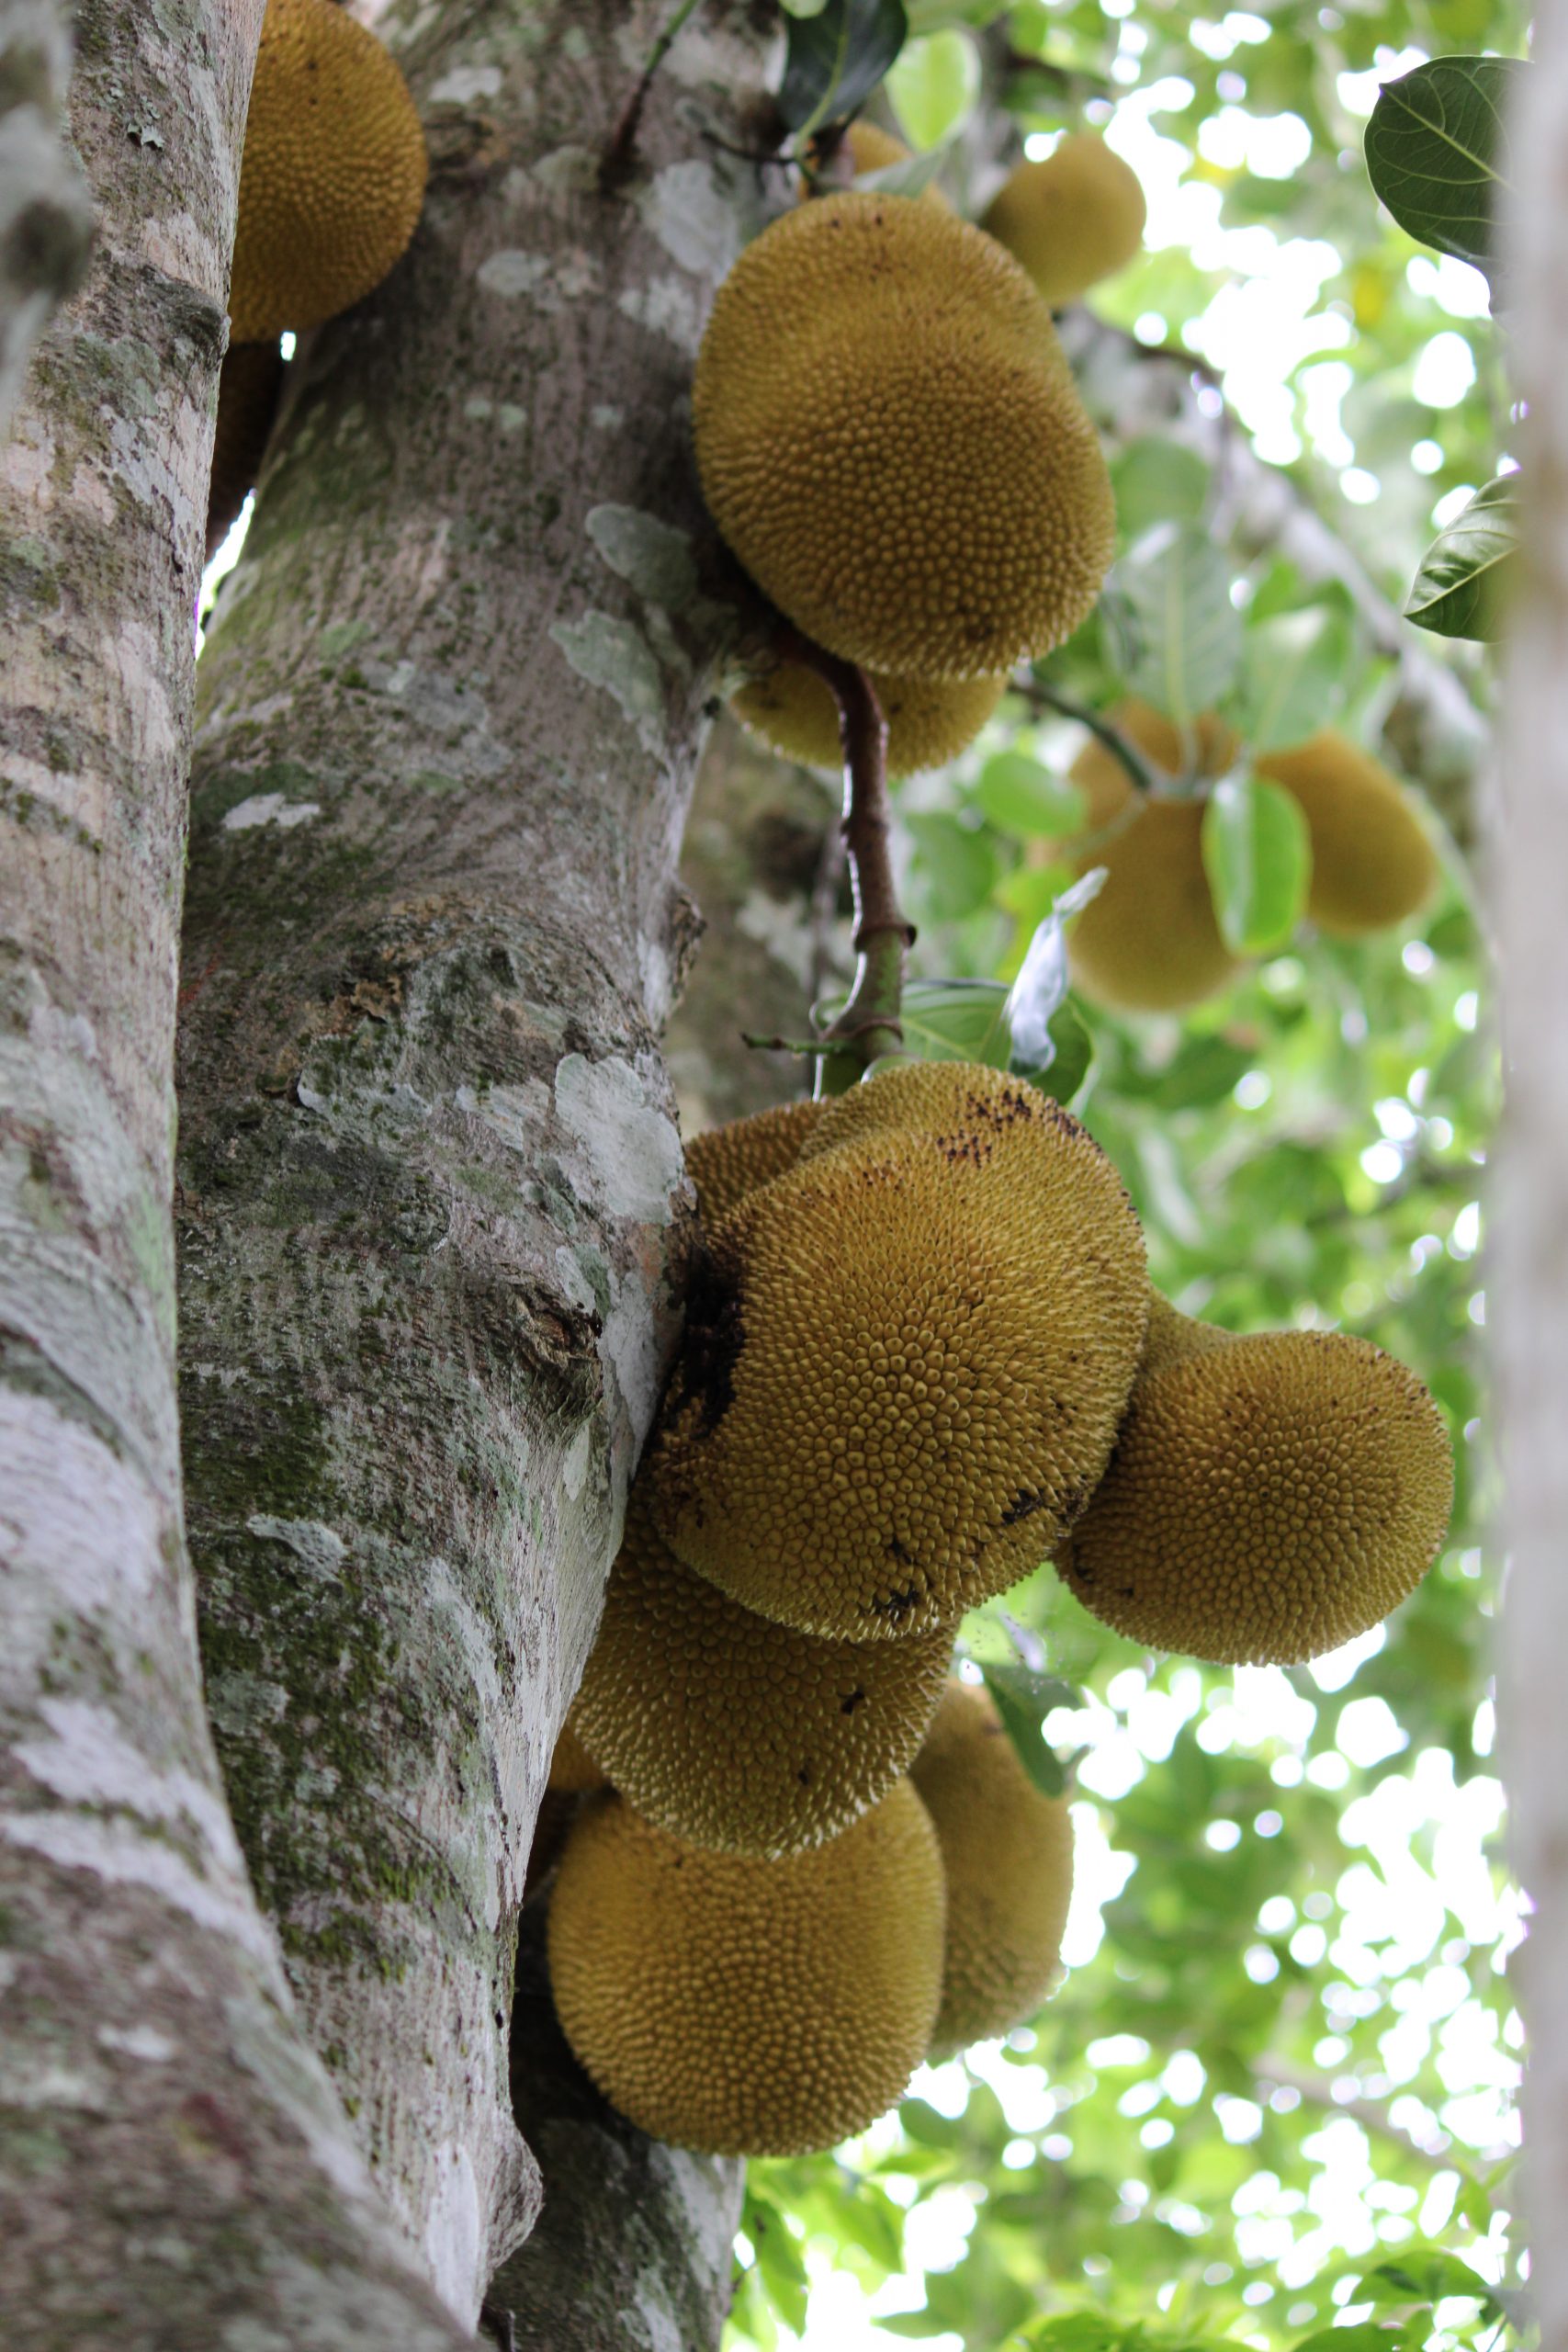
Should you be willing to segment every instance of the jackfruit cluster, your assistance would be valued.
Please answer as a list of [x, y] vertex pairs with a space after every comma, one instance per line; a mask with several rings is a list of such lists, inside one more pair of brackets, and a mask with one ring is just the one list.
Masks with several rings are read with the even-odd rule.
[[1095, 133], [1079, 133], [1063, 138], [1047, 158], [1021, 163], [1011, 174], [984, 216], [982, 226], [1018, 259], [1046, 302], [1054, 309], [1078, 299], [1089, 287], [1126, 266], [1141, 248], [1147, 210], [1141, 183], [1133, 169]]
[[[1123, 766], [1095, 739], [1076, 758], [1070, 774], [1088, 797], [1083, 837], [1111, 835], [1059, 846], [1080, 874], [1098, 865], [1107, 869], [1103, 888], [1076, 922], [1068, 946], [1075, 981], [1092, 1001], [1119, 1011], [1151, 1012], [1181, 1009], [1225, 988], [1245, 967], [1223, 939], [1201, 850], [1207, 786], [1235, 761], [1241, 746], [1234, 731], [1212, 713], [1198, 718], [1186, 742], [1172, 720], [1134, 700], [1111, 713], [1112, 722], [1155, 767], [1191, 786], [1184, 797], [1138, 798]], [[1387, 770], [1339, 732], [1325, 729], [1297, 747], [1258, 756], [1254, 771], [1292, 793], [1306, 819], [1313, 868], [1305, 912], [1325, 931], [1350, 936], [1401, 922], [1426, 903], [1437, 883], [1437, 859], [1409, 797]]]
[[1370, 1630], [1413, 1591], [1440, 1546], [1452, 1504], [1452, 1460], [1441, 1417], [1428, 1392], [1407, 1367], [1369, 1342], [1344, 1333], [1297, 1330], [1235, 1337], [1193, 1322], [1156, 1298], [1147, 1349], [1106, 1476], [1055, 1557], [1063, 1579], [1095, 1616], [1133, 1639], [1220, 1664], [1300, 1664]]
[[358, 300], [384, 277], [405, 251], [419, 218], [425, 186], [426, 153], [417, 113], [399, 67], [380, 42], [333, 0], [268, 0], [252, 88], [243, 154], [230, 300], [232, 339], [248, 343], [315, 325]]

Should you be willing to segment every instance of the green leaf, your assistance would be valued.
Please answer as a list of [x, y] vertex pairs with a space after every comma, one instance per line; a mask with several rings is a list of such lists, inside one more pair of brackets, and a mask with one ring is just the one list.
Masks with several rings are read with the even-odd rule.
[[1382, 86], [1365, 134], [1365, 158], [1372, 187], [1399, 225], [1423, 243], [1487, 271], [1491, 267], [1493, 219], [1497, 190], [1506, 187], [1506, 112], [1517, 102], [1518, 78], [1529, 69], [1519, 61], [1497, 57], [1453, 56], [1433, 61]]
[[1246, 630], [1241, 683], [1230, 715], [1256, 752], [1287, 747], [1303, 742], [1338, 712], [1345, 699], [1352, 661], [1350, 623], [1344, 608], [1317, 605], [1261, 620]]
[[828, 0], [781, 0], [785, 13], [794, 18], [807, 19], [818, 16], [828, 4]]
[[1131, 542], [1161, 523], [1197, 522], [1203, 510], [1209, 492], [1210, 469], [1204, 459], [1186, 445], [1155, 435], [1145, 435], [1130, 441], [1110, 467], [1118, 524], [1123, 537]]
[[993, 755], [982, 767], [975, 787], [975, 799], [986, 817], [1001, 830], [1020, 839], [1068, 835], [1082, 828], [1088, 807], [1081, 788], [1057, 777], [1041, 763], [1021, 752], [1011, 750]]
[[1234, 774], [1219, 780], [1211, 793], [1201, 824], [1201, 852], [1222, 933], [1234, 954], [1251, 955], [1264, 952], [1287, 937], [1303, 909], [1311, 870], [1309, 834], [1301, 804], [1280, 786], [1260, 778]]
[[1073, 1686], [1020, 1665], [985, 1664], [981, 1670], [1000, 1720], [1032, 1783], [1048, 1796], [1061, 1797], [1067, 1784], [1062, 1764], [1043, 1736], [1043, 1719], [1056, 1706], [1073, 1704], [1078, 1695]]
[[911, 815], [904, 820], [918, 850], [909, 878], [909, 892], [916, 919], [931, 924], [960, 921], [987, 902], [1000, 870], [996, 845], [987, 834], [940, 812]]
[[886, 193], [908, 197], [917, 197], [938, 177], [951, 150], [946, 146], [941, 146], [856, 176], [852, 184], [857, 190]]
[[808, 17], [791, 17], [784, 74], [777, 103], [785, 124], [799, 136], [808, 136], [827, 122], [840, 120], [853, 114], [885, 75], [903, 46], [908, 31], [903, 0], [829, 0], [820, 12]]
[[1145, 534], [1113, 567], [1101, 605], [1125, 690], [1149, 702], [1180, 726], [1190, 723], [1230, 691], [1239, 668], [1243, 633], [1242, 617], [1231, 600], [1232, 567], [1222, 547], [1190, 526], [1163, 525]]
[[939, 146], [955, 131], [971, 111], [980, 93], [982, 76], [978, 51], [966, 32], [951, 27], [908, 41], [886, 74], [886, 91], [900, 126], [912, 145], [922, 151]]
[[1521, 496], [1517, 473], [1497, 478], [1484, 485], [1428, 548], [1404, 607], [1405, 616], [1424, 628], [1447, 637], [1493, 641], [1501, 636], [1506, 606], [1517, 578]]
[[906, 0], [911, 35], [925, 36], [951, 25], [967, 26], [976, 29], [983, 29], [1007, 12], [1011, 0]]

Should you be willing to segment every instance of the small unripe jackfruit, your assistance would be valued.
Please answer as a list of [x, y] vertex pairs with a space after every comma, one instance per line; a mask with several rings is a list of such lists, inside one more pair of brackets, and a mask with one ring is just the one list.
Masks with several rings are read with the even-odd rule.
[[1013, 171], [985, 215], [981, 225], [1019, 260], [1047, 303], [1055, 308], [1077, 299], [1090, 286], [1124, 266], [1140, 250], [1146, 216], [1145, 198], [1136, 173], [1100, 137], [1089, 132], [1065, 137], [1047, 158], [1022, 163]]
[[[830, 185], [874, 174], [911, 161], [911, 151], [897, 137], [875, 125], [858, 119], [848, 126], [838, 152], [825, 175]], [[949, 200], [932, 182], [920, 192], [920, 200], [951, 211]], [[803, 185], [799, 200], [810, 200], [814, 191]]]
[[709, 1853], [666, 1836], [615, 1797], [591, 1801], [571, 1830], [553, 1889], [547, 1941], [551, 1982], [559, 2021], [579, 2061], [614, 2107], [649, 2135], [710, 2154], [783, 2155], [817, 2152], [867, 2126], [900, 2097], [925, 2052], [940, 1994], [945, 1897], [936, 1831], [907, 1779], [835, 1840], [777, 1862]]
[[[887, 728], [886, 773], [895, 778], [942, 765], [966, 748], [994, 712], [1007, 683], [1005, 678], [924, 681], [868, 674]], [[824, 682], [804, 666], [787, 662], [740, 688], [731, 699], [736, 714], [775, 750], [803, 763], [836, 769], [842, 763], [837, 705]]]
[[820, 1641], [744, 1610], [706, 1579], [680, 1565], [654, 1533], [634, 1493], [622, 1549], [609, 1580], [599, 1633], [570, 1718], [582, 1745], [640, 1815], [673, 1835], [711, 1850], [776, 1857], [803, 1850], [838, 1834], [885, 1795], [908, 1766], [939, 1703], [952, 1645], [944, 1631], [898, 1643]]
[[1056, 1972], [1072, 1890], [1073, 1835], [1069, 1806], [1034, 1788], [983, 1687], [951, 1681], [910, 1776], [934, 1823], [942, 1849], [948, 1894], [942, 1996], [931, 2046], [932, 2057], [947, 2056], [973, 2042], [1001, 2034], [1031, 2015], [1043, 1998]]
[[821, 1106], [810, 1100], [769, 1108], [697, 1136], [685, 1148], [686, 1169], [696, 1189], [704, 1223], [712, 1227], [748, 1194], [792, 1167]]
[[1061, 1576], [1092, 1614], [1136, 1641], [1221, 1664], [1297, 1664], [1337, 1646], [1374, 1626], [1416, 1588], [1442, 1542], [1452, 1503], [1452, 1458], [1440, 1413], [1416, 1375], [1372, 1344], [1347, 1334], [1296, 1330], [1236, 1338], [1190, 1322], [1160, 1301], [1151, 1321], [1152, 1342], [1105, 1478], [1056, 1558]]
[[1044, 306], [1020, 267], [985, 233], [919, 200], [848, 192], [815, 199], [773, 220], [746, 250], [720, 288], [697, 361], [693, 391], [695, 445], [704, 493], [719, 530], [767, 594], [810, 638], [841, 658], [891, 675], [928, 679], [995, 677], [1063, 641], [1092, 605], [1113, 551], [1113, 510], [1105, 463]]
[[205, 553], [209, 561], [235, 521], [254, 481], [267, 444], [281, 390], [285, 365], [277, 339], [250, 344], [231, 344], [220, 366], [212, 461], [209, 481]]
[[378, 40], [333, 0], [268, 0], [252, 88], [243, 156], [230, 299], [232, 340], [243, 343], [314, 325], [357, 301], [384, 277], [405, 251], [420, 216], [426, 175], [426, 151], [412, 99], [396, 62]]
[[897, 1066], [822, 1109], [795, 1167], [742, 1202], [709, 1233], [709, 1255], [690, 1297], [685, 1344], [642, 1476], [654, 1524], [677, 1555], [748, 1608], [827, 1639], [868, 1639], [930, 1632], [1018, 1579], [1051, 1551], [1101, 1476], [1143, 1343], [1148, 1305], [1141, 1232], [1112, 1165], [1075, 1119], [1023, 1081], [975, 1065]]
[[1417, 911], [1436, 888], [1438, 871], [1435, 853], [1406, 794], [1391, 773], [1351, 740], [1335, 729], [1324, 729], [1298, 747], [1268, 754], [1258, 761], [1258, 773], [1284, 786], [1300, 803], [1307, 819], [1313, 860], [1307, 912], [1325, 932], [1350, 936], [1392, 926]]
[[[1080, 873], [1100, 865], [1108, 871], [1100, 894], [1075, 921], [1067, 940], [1074, 981], [1091, 1001], [1121, 1011], [1149, 1012], [1181, 1009], [1225, 987], [1244, 967], [1226, 946], [1218, 926], [1201, 845], [1204, 804], [1201, 798], [1148, 797], [1127, 816], [1136, 792], [1120, 762], [1093, 738], [1075, 759], [1070, 774], [1089, 798], [1084, 833], [1093, 834], [1127, 814], [1125, 827], [1107, 841], [1078, 853], [1072, 842], [1061, 845]], [[1184, 749], [1174, 723], [1141, 703], [1130, 702], [1110, 714], [1112, 723], [1156, 765], [1173, 776], [1181, 771]], [[1235, 739], [1220, 721], [1205, 715], [1191, 732], [1199, 775], [1221, 775], [1235, 754]]]

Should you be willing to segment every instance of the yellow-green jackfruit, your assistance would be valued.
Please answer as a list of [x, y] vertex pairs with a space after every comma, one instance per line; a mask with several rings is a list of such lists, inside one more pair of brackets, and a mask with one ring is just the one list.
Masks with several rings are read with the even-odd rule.
[[[910, 150], [896, 136], [861, 119], [848, 126], [839, 151], [825, 175], [830, 183], [857, 179], [912, 160]], [[920, 200], [951, 210], [949, 200], [932, 182], [922, 190]], [[813, 191], [803, 186], [800, 199], [808, 199]]]
[[[886, 771], [894, 778], [945, 764], [968, 746], [995, 710], [1007, 683], [1005, 678], [925, 681], [869, 674], [887, 728]], [[731, 705], [742, 720], [775, 750], [803, 763], [834, 769], [842, 765], [837, 704], [821, 678], [801, 665], [786, 662], [739, 689]]]
[[548, 1963], [557, 2011], [572, 2051], [612, 2105], [649, 2135], [708, 2154], [789, 2155], [820, 2150], [865, 2127], [900, 2097], [925, 2052], [940, 1995], [945, 1901], [940, 1849], [931, 1820], [907, 1779], [835, 1840], [776, 1862], [705, 1852], [646, 1824], [619, 1798], [591, 1800], [574, 1826], [558, 1866], [547, 1925]]
[[1029, 1779], [984, 1687], [951, 1681], [910, 1776], [934, 1823], [942, 1848], [948, 1895], [942, 1995], [931, 2048], [933, 2058], [948, 2055], [972, 2042], [1001, 2034], [1031, 2015], [1043, 1998], [1056, 1972], [1072, 1890], [1073, 1831], [1067, 1803], [1043, 1795]]
[[820, 1105], [810, 1100], [769, 1108], [695, 1136], [685, 1148], [686, 1169], [696, 1189], [702, 1216], [708, 1226], [716, 1224], [749, 1193], [794, 1165], [803, 1140], [811, 1130]]
[[654, 1523], [676, 1555], [748, 1608], [824, 1638], [861, 1640], [930, 1632], [1028, 1573], [1056, 1544], [1101, 1476], [1143, 1344], [1148, 1306], [1141, 1233], [1114, 1169], [1076, 1120], [1023, 1081], [971, 1064], [899, 1065], [821, 1109], [795, 1167], [745, 1200], [710, 1231], [710, 1255], [690, 1298], [685, 1345], [641, 1476]]
[[231, 345], [221, 361], [206, 531], [206, 557], [209, 560], [237, 518], [256, 479], [278, 402], [285, 366], [277, 339], [258, 343]]
[[380, 42], [333, 0], [268, 0], [252, 89], [243, 156], [230, 299], [232, 340], [249, 342], [316, 324], [360, 300], [387, 275], [409, 244], [421, 212], [426, 175], [426, 151], [416, 110], [399, 67]]
[[634, 1492], [622, 1548], [610, 1577], [599, 1632], [570, 1718], [581, 1744], [640, 1815], [673, 1835], [711, 1850], [768, 1856], [798, 1852], [835, 1836], [885, 1795], [908, 1766], [938, 1707], [952, 1646], [943, 1631], [898, 1643], [822, 1641], [743, 1610], [705, 1578], [681, 1566], [654, 1533]]
[[695, 444], [704, 492], [719, 530], [767, 594], [807, 635], [841, 658], [890, 675], [931, 680], [994, 677], [1061, 642], [1092, 605], [1113, 551], [1113, 515], [1107, 468], [1043, 304], [1021, 268], [984, 232], [921, 201], [850, 191], [813, 200], [773, 220], [746, 250], [719, 290], [697, 361], [693, 393]]
[[1017, 166], [983, 218], [982, 226], [1019, 260], [1047, 303], [1055, 308], [1077, 300], [1093, 284], [1124, 266], [1140, 250], [1146, 216], [1145, 198], [1137, 175], [1100, 136], [1082, 132], [1063, 139], [1048, 157]]
[[1307, 818], [1313, 868], [1306, 912], [1326, 932], [1350, 936], [1398, 924], [1418, 910], [1437, 888], [1438, 869], [1434, 851], [1406, 793], [1386, 768], [1337, 729], [1324, 729], [1298, 747], [1259, 757], [1258, 772], [1285, 786], [1299, 801]]
[[[1101, 865], [1108, 872], [1100, 894], [1077, 919], [1069, 932], [1069, 959], [1075, 983], [1090, 1001], [1124, 1012], [1179, 1010], [1224, 988], [1243, 968], [1221, 935], [1200, 847], [1204, 804], [1201, 798], [1148, 797], [1128, 816], [1135, 791], [1122, 765], [1098, 740], [1091, 739], [1076, 759], [1070, 772], [1088, 797], [1085, 834], [1094, 834], [1126, 815], [1123, 830], [1079, 853], [1071, 841], [1061, 845], [1081, 873]], [[1111, 721], [1145, 757], [1172, 776], [1182, 772], [1183, 741], [1172, 722], [1142, 703], [1131, 702], [1111, 713]], [[1221, 775], [1233, 758], [1236, 741], [1220, 721], [1205, 715], [1192, 730], [1191, 746], [1200, 777]]]
[[1294, 1331], [1236, 1338], [1191, 1322], [1160, 1301], [1151, 1319], [1151, 1351], [1134, 1387], [1108, 1474], [1055, 1561], [1063, 1578], [1092, 1614], [1136, 1641], [1221, 1664], [1296, 1664], [1336, 1647], [1375, 1625], [1415, 1589], [1442, 1542], [1452, 1503], [1452, 1459], [1442, 1419], [1427, 1390], [1402, 1363], [1349, 1334]]

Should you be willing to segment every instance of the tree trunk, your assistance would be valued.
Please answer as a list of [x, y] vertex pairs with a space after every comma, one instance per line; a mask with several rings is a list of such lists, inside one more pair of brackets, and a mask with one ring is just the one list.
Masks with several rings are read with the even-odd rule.
[[167, 0], [157, 9], [105, 0], [81, 10], [73, 128], [94, 186], [101, 226], [91, 280], [42, 341], [0, 471], [6, 678], [0, 856], [0, 1707], [5, 1722], [0, 1886], [7, 1947], [0, 2302], [17, 2352], [112, 2341], [127, 2352], [209, 2347], [243, 2317], [255, 2341], [324, 2347], [356, 2340], [367, 2312], [409, 2346], [453, 2342], [425, 2289], [406, 2274], [321, 2071], [298, 2035], [273, 1934], [254, 1904], [223, 1803], [201, 1694], [181, 1516], [175, 1390], [171, 1177], [176, 926], [193, 676], [193, 621], [242, 126], [263, 0]]
[[[318, 336], [269, 459], [254, 531], [209, 638], [195, 784], [182, 1052], [182, 1307], [187, 1493], [210, 1702], [236, 1825], [305, 2017], [375, 2175], [451, 2308], [466, 2317], [536, 2210], [537, 2177], [510, 2113], [506, 2030], [523, 1872], [551, 1748], [590, 1644], [631, 1476], [674, 1338], [693, 1207], [657, 1041], [695, 929], [674, 865], [705, 713], [734, 624], [705, 589], [687, 421], [691, 364], [709, 299], [751, 223], [755, 175], [713, 142], [746, 143], [765, 64], [761, 9], [704, 7], [653, 83], [632, 175], [604, 193], [597, 161], [668, 9], [486, 0], [419, 33], [402, 57], [428, 121], [434, 172], [414, 248], [378, 297]], [[703, 2192], [722, 2228], [734, 2184], [722, 2167]], [[388, 38], [431, 17], [410, 5], [378, 18]], [[568, 2311], [554, 2340], [586, 2343]]]
[[1568, 2199], [1568, 2007], [1562, 1986], [1568, 1943], [1568, 1713], [1562, 1702], [1562, 1658], [1568, 1655], [1568, 929], [1562, 914], [1563, 875], [1568, 872], [1568, 413], [1562, 391], [1568, 356], [1568, 289], [1562, 277], [1560, 225], [1568, 203], [1568, 22], [1561, 1], [1537, 14], [1535, 62], [1512, 133], [1514, 203], [1507, 260], [1516, 390], [1529, 410], [1520, 428], [1526, 578], [1510, 630], [1505, 713], [1490, 810], [1493, 899], [1497, 936], [1507, 944], [1502, 990], [1508, 1092], [1489, 1241], [1497, 1261], [1492, 1292], [1500, 1426], [1505, 1430], [1504, 1528], [1511, 1559], [1503, 1617], [1503, 1728], [1517, 1868], [1535, 1910], [1517, 1969], [1530, 2051], [1523, 2091], [1532, 2292], [1543, 2347], [1568, 2343], [1568, 2252], [1558, 2231]]
[[58, 0], [0, 0], [0, 436], [4, 435], [21, 390], [31, 350], [58, 307], [83, 281], [92, 233], [92, 205], [86, 181], [66, 141], [63, 109], [71, 57], [70, 34]]

